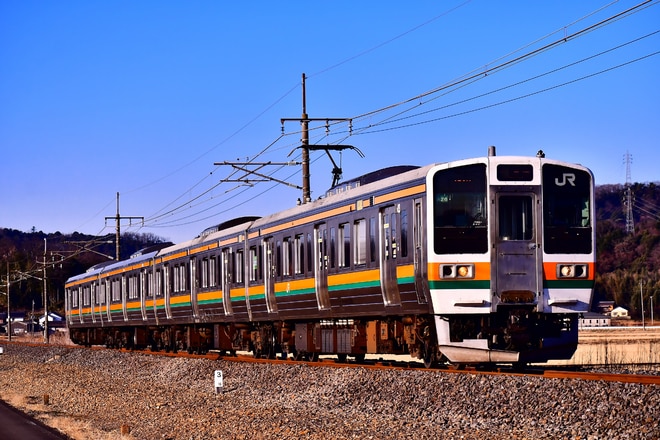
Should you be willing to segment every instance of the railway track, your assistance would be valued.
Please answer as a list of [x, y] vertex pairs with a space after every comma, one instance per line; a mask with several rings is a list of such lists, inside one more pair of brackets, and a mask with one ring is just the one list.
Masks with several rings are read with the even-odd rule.
[[[154, 356], [217, 360], [247, 363], [288, 365], [306, 365], [312, 367], [350, 368], [415, 370], [430, 371], [438, 371], [459, 374], [537, 376], [552, 379], [577, 379], [581, 380], [660, 385], [660, 375], [621, 373], [610, 373], [599, 371], [584, 371], [585, 368], [593, 369], [610, 368], [613, 366], [578, 366], [564, 367], [535, 365], [528, 368], [514, 368], [503, 366], [493, 369], [482, 369], [478, 367], [459, 367], [447, 365], [432, 369], [425, 368], [422, 362], [413, 360], [405, 356], [393, 356], [389, 358], [372, 358], [360, 363], [354, 362], [341, 362], [333, 357], [322, 357], [316, 361], [299, 361], [291, 358], [283, 359], [276, 359], [256, 358], [250, 354], [241, 352], [234, 355], [212, 352], [204, 354], [193, 354], [185, 352], [169, 352], [161, 351], [121, 349], [117, 351], [128, 353], [136, 353]], [[51, 344], [53, 346], [70, 349], [93, 350], [115, 350], [99, 346], [87, 347]], [[32, 346], [42, 346], [45, 344], [38, 342], [15, 341], [9, 342], [4, 340], [3, 345], [21, 344]]]
[[[419, 364], [384, 358], [369, 359], [365, 364], [339, 363], [336, 358], [324, 357], [315, 362], [306, 361], [257, 359], [241, 351], [237, 356], [221, 356], [220, 352], [203, 355], [156, 352], [122, 352], [98, 347], [88, 348], [34, 344], [7, 346], [0, 360], [3, 369], [0, 385], [31, 410], [40, 406], [29, 403], [44, 393], [51, 394], [51, 403], [41, 409], [47, 414], [84, 415], [85, 421], [109, 431], [128, 425], [134, 438], [191, 438], [191, 431], [199, 434], [196, 438], [307, 438], [312, 439], [335, 438], [563, 438], [569, 433], [575, 438], [660, 438], [660, 398], [657, 376], [569, 370], [564, 367], [530, 368], [523, 371], [502, 367], [495, 371], [445, 369], [427, 370]], [[224, 371], [224, 390], [220, 393], [212, 386], [216, 370]]]

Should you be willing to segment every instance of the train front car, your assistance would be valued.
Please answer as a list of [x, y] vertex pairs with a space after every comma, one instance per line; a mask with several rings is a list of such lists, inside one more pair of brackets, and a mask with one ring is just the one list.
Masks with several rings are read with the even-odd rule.
[[454, 364], [495, 363], [521, 364], [571, 358], [578, 345], [578, 315], [589, 310], [594, 285], [595, 245], [593, 174], [585, 167], [546, 159], [540, 151], [537, 157], [496, 157], [493, 153], [485, 158], [441, 164], [431, 169], [427, 177], [429, 279], [440, 354]]

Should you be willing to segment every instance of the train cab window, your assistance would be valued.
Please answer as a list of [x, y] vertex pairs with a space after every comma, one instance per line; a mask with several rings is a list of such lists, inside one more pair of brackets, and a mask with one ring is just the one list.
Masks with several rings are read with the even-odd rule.
[[350, 236], [350, 223], [345, 223], [340, 225], [339, 224], [338, 235], [338, 264], [340, 268], [346, 267], [350, 267], [350, 251], [351, 247]]
[[366, 264], [367, 258], [366, 251], [367, 253], [367, 232], [366, 225], [367, 227], [366, 219], [361, 219], [354, 222], [354, 265], [361, 265]]
[[437, 171], [433, 177], [432, 195], [433, 195], [434, 250], [436, 254], [443, 254], [484, 253], [488, 251], [487, 218], [487, 201], [486, 164], [473, 164]]
[[587, 254], [592, 252], [592, 242], [591, 195], [592, 177], [587, 171], [552, 164], [543, 164], [543, 207], [544, 229], [544, 249], [546, 253], [580, 253]]

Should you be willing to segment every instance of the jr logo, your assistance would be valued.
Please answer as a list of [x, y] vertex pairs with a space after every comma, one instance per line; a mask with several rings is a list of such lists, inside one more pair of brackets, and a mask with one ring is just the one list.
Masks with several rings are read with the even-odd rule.
[[559, 178], [555, 178], [555, 184], [558, 186], [565, 186], [568, 182], [571, 186], [575, 186], [575, 179], [576, 177], [574, 173], [563, 173], [561, 182]]

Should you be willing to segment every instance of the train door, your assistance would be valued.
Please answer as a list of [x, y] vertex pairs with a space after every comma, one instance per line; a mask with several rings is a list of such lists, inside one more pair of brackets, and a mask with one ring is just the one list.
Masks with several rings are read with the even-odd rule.
[[265, 256], [265, 263], [263, 268], [264, 274], [264, 282], [266, 306], [269, 313], [273, 313], [277, 312], [277, 307], [275, 293], [275, 280], [276, 270], [274, 250], [274, 246], [272, 236], [263, 240], [263, 252]]
[[[198, 286], [197, 269], [197, 261], [196, 257], [191, 257], [189, 262], [190, 290], [190, 298], [193, 316], [193, 318], [198, 318], [199, 314], [198, 302], [197, 297]], [[185, 289], [185, 285], [181, 287]]]
[[318, 307], [319, 310], [329, 310], [331, 306], [328, 289], [328, 272], [327, 231], [327, 225], [323, 223], [316, 226], [314, 230], [314, 240], [316, 244], [314, 247], [315, 275], [315, 289]]
[[540, 282], [542, 277], [539, 243], [538, 210], [538, 196], [533, 193], [499, 193], [497, 197], [496, 210], [496, 223], [494, 243], [496, 290], [502, 303], [535, 303], [541, 290]]
[[380, 281], [384, 304], [387, 306], [397, 306], [401, 304], [396, 271], [396, 261], [398, 253], [397, 214], [394, 204], [381, 209], [379, 226], [380, 230]]
[[414, 266], [415, 290], [417, 295], [418, 303], [423, 304], [427, 304], [427, 297], [426, 293], [429, 289], [426, 280], [427, 265], [424, 251], [425, 247], [425, 239], [424, 228], [425, 224], [423, 212], [422, 198], [413, 200], [413, 228]]
[[228, 316], [233, 314], [230, 292], [231, 294], [231, 284], [232, 280], [231, 276], [232, 272], [232, 266], [233, 262], [231, 252], [231, 248], [226, 248], [222, 250], [221, 275], [222, 301], [225, 315]]

